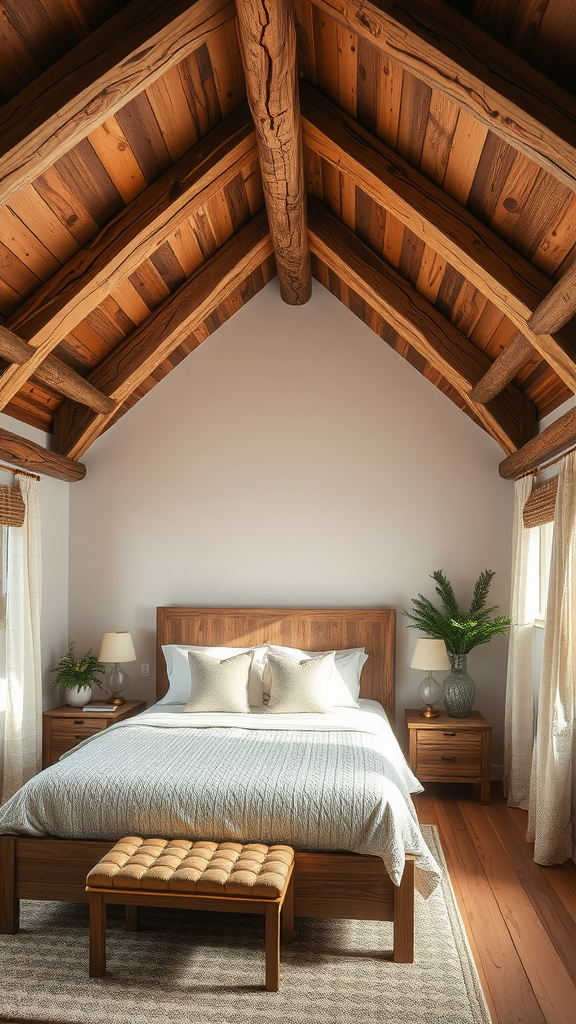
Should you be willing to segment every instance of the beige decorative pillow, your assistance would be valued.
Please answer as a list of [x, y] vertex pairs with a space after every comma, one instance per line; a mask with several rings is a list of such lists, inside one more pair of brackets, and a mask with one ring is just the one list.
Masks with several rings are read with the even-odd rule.
[[280, 655], [268, 654], [268, 663], [270, 683], [270, 697], [268, 705], [268, 713], [325, 713], [332, 710], [332, 702], [330, 696], [330, 677], [334, 664], [334, 651], [330, 653], [300, 661]]
[[222, 660], [197, 651], [188, 651], [191, 679], [191, 696], [182, 713], [202, 712], [249, 713], [250, 709], [248, 701], [248, 684], [253, 652], [239, 654]]

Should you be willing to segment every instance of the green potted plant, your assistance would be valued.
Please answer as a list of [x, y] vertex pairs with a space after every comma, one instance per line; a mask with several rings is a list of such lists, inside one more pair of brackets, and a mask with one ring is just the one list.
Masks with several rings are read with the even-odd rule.
[[440, 608], [420, 594], [412, 602], [412, 611], [405, 613], [411, 621], [408, 628], [417, 628], [430, 637], [444, 640], [451, 662], [451, 670], [445, 681], [443, 698], [447, 713], [453, 717], [467, 717], [474, 702], [475, 686], [467, 671], [467, 655], [473, 648], [490, 640], [496, 635], [506, 633], [511, 623], [511, 617], [491, 614], [500, 607], [496, 605], [487, 607], [488, 594], [495, 571], [483, 570], [475, 584], [471, 604], [467, 611], [460, 610], [452, 585], [442, 570], [437, 570], [430, 575], [436, 582], [436, 592], [440, 599]]
[[58, 673], [50, 688], [61, 687], [65, 690], [67, 703], [75, 707], [80, 707], [87, 703], [91, 697], [93, 683], [101, 687], [101, 682], [98, 678], [99, 674], [104, 674], [105, 666], [99, 662], [91, 647], [81, 658], [76, 656], [74, 642], [70, 642], [66, 654], [62, 656], [57, 666], [49, 671]]

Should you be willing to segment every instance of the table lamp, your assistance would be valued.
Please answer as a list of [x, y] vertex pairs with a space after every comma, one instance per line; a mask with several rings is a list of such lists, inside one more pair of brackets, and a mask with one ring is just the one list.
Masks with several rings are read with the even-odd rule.
[[108, 632], [103, 635], [99, 656], [99, 661], [105, 663], [115, 663], [106, 682], [106, 690], [111, 694], [107, 703], [120, 706], [126, 702], [120, 694], [128, 684], [129, 680], [128, 674], [120, 667], [120, 662], [136, 661], [136, 656], [132, 639], [130, 632]]
[[416, 646], [410, 667], [426, 671], [427, 675], [419, 687], [419, 695], [424, 705], [420, 711], [420, 715], [427, 718], [437, 717], [439, 713], [438, 709], [433, 706], [442, 699], [443, 691], [443, 684], [434, 679], [432, 672], [450, 669], [450, 664], [444, 640], [439, 639], [419, 638], [416, 642]]

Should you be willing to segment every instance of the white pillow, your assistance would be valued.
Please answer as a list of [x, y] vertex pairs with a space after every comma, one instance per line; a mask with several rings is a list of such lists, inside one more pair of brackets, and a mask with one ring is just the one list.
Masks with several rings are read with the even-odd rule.
[[261, 706], [263, 702], [262, 676], [267, 648], [263, 646], [254, 648], [233, 648], [172, 644], [162, 646], [169, 682], [169, 691], [156, 703], [161, 704], [186, 703], [191, 697], [191, 687], [190, 666], [188, 660], [188, 651], [196, 651], [223, 660], [241, 653], [253, 652], [248, 688], [249, 705]]
[[248, 702], [248, 683], [252, 658], [251, 653], [243, 653], [227, 658], [221, 659], [196, 651], [188, 651], [188, 657], [191, 675], [191, 696], [181, 713], [249, 713], [250, 709]]
[[[330, 691], [332, 706], [337, 707], [359, 707], [358, 701], [360, 690], [360, 676], [362, 668], [368, 658], [363, 647], [334, 651], [334, 665], [330, 678]], [[331, 652], [313, 652], [275, 645], [268, 645], [268, 652], [292, 658], [299, 661]], [[263, 674], [263, 691], [265, 704], [270, 691], [269, 676], [265, 662]]]
[[293, 658], [269, 653], [267, 659], [270, 682], [270, 696], [267, 709], [268, 713], [326, 713], [332, 710], [332, 703], [330, 697], [330, 677], [334, 663], [334, 652], [316, 657], [311, 657], [298, 661]]

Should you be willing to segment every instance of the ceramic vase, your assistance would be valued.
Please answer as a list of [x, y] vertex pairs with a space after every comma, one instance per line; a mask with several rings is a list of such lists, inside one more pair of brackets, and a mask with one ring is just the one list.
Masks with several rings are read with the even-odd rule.
[[66, 698], [66, 702], [73, 707], [82, 707], [90, 701], [92, 693], [92, 686], [89, 685], [80, 687], [66, 688], [65, 692]]
[[451, 669], [444, 682], [444, 689], [443, 698], [446, 711], [449, 716], [459, 718], [464, 718], [468, 716], [473, 706], [475, 695], [475, 685], [467, 670], [467, 654], [450, 654]]

